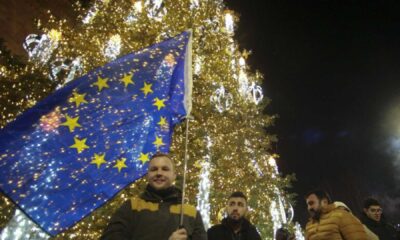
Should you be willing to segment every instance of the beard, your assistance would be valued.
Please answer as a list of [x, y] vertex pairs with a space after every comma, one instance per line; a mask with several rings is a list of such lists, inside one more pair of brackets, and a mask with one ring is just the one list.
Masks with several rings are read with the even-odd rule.
[[312, 209], [308, 211], [310, 216], [313, 220], [319, 220], [321, 215], [321, 210], [316, 210]]

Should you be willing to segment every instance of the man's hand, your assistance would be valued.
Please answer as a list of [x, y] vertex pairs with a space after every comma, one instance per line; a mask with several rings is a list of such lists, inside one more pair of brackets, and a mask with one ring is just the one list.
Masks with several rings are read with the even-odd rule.
[[168, 240], [186, 240], [187, 238], [187, 233], [185, 229], [183, 228], [181, 229], [176, 230], [178, 231], [173, 232], [171, 236], [170, 236]]

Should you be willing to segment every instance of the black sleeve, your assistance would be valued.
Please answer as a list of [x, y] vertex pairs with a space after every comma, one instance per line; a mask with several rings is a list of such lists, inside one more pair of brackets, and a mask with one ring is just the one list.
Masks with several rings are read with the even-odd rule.
[[210, 227], [212, 228], [209, 228], [207, 232], [207, 236], [208, 240], [219, 240], [217, 237], [216, 232], [214, 227]]
[[133, 217], [130, 200], [128, 200], [116, 211], [112, 217], [110, 222], [106, 228], [101, 238], [99, 239], [104, 240], [131, 240], [132, 231], [133, 223]]
[[258, 232], [254, 226], [253, 226], [248, 230], [250, 230], [249, 233], [249, 238], [247, 239], [256, 240], [261, 240], [261, 237]]
[[197, 211], [195, 222], [194, 230], [192, 236], [192, 240], [207, 240], [207, 236], [206, 234], [204, 225], [202, 219], [201, 214]]

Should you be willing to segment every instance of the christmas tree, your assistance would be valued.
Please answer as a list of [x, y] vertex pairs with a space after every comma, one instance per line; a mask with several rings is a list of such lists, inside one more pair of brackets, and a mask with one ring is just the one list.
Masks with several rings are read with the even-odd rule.
[[[202, 214], [206, 227], [219, 222], [223, 216], [227, 196], [234, 191], [243, 191], [248, 197], [251, 210], [248, 217], [257, 227], [264, 239], [272, 238], [275, 229], [289, 222], [294, 213], [290, 211], [290, 195], [284, 191], [290, 185], [290, 177], [281, 177], [278, 171], [275, 160], [276, 156], [271, 151], [271, 144], [276, 141], [276, 137], [268, 133], [268, 127], [273, 124], [275, 117], [265, 114], [264, 110], [269, 102], [263, 95], [261, 87], [262, 75], [258, 72], [251, 72], [246, 63], [249, 51], [241, 51], [234, 38], [235, 22], [239, 21], [235, 13], [227, 9], [221, 0], [177, 0], [173, 1], [151, 0], [104, 0], [93, 2], [87, 9], [76, 3], [75, 8], [79, 16], [77, 22], [71, 23], [51, 17], [47, 23], [37, 22], [42, 35], [29, 35], [23, 44], [29, 55], [29, 62], [23, 63], [13, 58], [1, 43], [0, 74], [1, 87], [0, 104], [2, 111], [0, 123], [2, 127], [14, 119], [19, 114], [56, 89], [77, 77], [120, 56], [139, 50], [147, 46], [174, 36], [188, 29], [193, 30], [193, 107], [188, 139], [189, 143], [189, 166], [187, 174], [187, 197], [190, 204], [197, 205]], [[140, 180], [122, 191], [113, 199], [69, 230], [59, 235], [53, 239], [98, 239], [114, 211], [128, 198], [141, 192], [145, 185], [145, 180]], [[184, 158], [185, 126], [180, 124], [175, 130], [171, 152], [177, 163], [178, 175], [182, 175], [182, 162]], [[13, 206], [7, 198], [1, 197], [1, 223], [4, 227], [12, 216]]]

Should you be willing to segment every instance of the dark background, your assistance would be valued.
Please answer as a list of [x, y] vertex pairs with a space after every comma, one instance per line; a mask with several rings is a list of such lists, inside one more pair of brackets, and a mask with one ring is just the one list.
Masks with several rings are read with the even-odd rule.
[[266, 111], [270, 114], [279, 114], [275, 126], [267, 131], [277, 134], [279, 141], [272, 149], [280, 155], [278, 164], [283, 174], [295, 173], [297, 178], [291, 191], [298, 194], [297, 203], [295, 207], [295, 220], [304, 225], [307, 220], [307, 212], [303, 197], [306, 192], [314, 188], [322, 188], [328, 191], [334, 200], [345, 202], [357, 215], [362, 207], [362, 200], [368, 196], [374, 196], [382, 202], [385, 214], [390, 220], [400, 223], [400, 193], [399, 188], [400, 156], [400, 23], [395, 2], [385, 1], [254, 1], [233, 0], [227, 2], [227, 6], [239, 14], [240, 20], [237, 26], [236, 38], [242, 49], [254, 50], [247, 62], [253, 70], [258, 70], [264, 74], [263, 90], [272, 101]]

